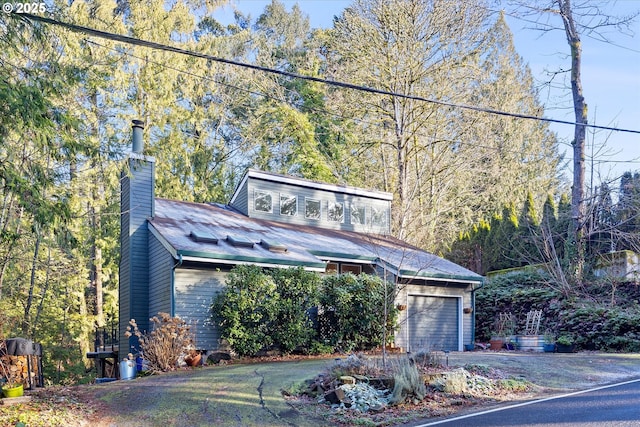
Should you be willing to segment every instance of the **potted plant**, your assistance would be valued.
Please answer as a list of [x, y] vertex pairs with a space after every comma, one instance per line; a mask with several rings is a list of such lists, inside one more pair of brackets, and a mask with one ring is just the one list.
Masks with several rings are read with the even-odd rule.
[[189, 349], [186, 356], [185, 356], [184, 360], [187, 365], [193, 367], [197, 366], [201, 364], [201, 358], [202, 356], [200, 351], [193, 349]]
[[546, 331], [544, 335], [544, 341], [543, 348], [544, 352], [554, 352], [555, 350], [556, 345], [555, 334], [549, 331]]
[[490, 341], [490, 350], [498, 350], [502, 349], [506, 341], [511, 342], [512, 340], [511, 336], [513, 335], [515, 328], [515, 323], [513, 315], [510, 313], [500, 313], [494, 322], [494, 327]]
[[532, 310], [527, 313], [526, 318], [525, 326], [521, 334], [516, 337], [521, 350], [525, 351], [542, 352], [544, 349], [544, 335], [540, 335], [539, 331], [542, 314], [542, 310]]
[[575, 348], [575, 343], [573, 337], [570, 335], [565, 334], [559, 336], [556, 341], [556, 348], [557, 352], [562, 353], [572, 353]]

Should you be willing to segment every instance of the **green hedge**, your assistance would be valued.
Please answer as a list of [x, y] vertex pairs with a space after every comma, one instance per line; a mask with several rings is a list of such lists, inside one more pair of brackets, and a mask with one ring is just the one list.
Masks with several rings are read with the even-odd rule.
[[[225, 289], [214, 298], [211, 307], [213, 321], [219, 326], [222, 337], [239, 356], [252, 356], [264, 349], [275, 348], [286, 354], [294, 351], [319, 352], [365, 350], [381, 345], [385, 314], [385, 296], [384, 281], [376, 276], [366, 275], [351, 275], [321, 276], [317, 273], [305, 271], [301, 268], [266, 270], [256, 266], [244, 265], [234, 268], [227, 279]], [[387, 295], [387, 332], [392, 333], [397, 315], [393, 302], [393, 284], [388, 284]]]
[[477, 293], [476, 304], [476, 336], [479, 341], [489, 341], [493, 321], [499, 312], [512, 312], [519, 321], [516, 332], [520, 332], [524, 327], [527, 312], [538, 309], [543, 311], [540, 333], [544, 333], [547, 329], [558, 335], [568, 335], [573, 337], [578, 349], [589, 350], [635, 352], [640, 351], [640, 288], [634, 284], [618, 284], [607, 281], [592, 281], [575, 290], [573, 298], [566, 298], [556, 291], [550, 278], [542, 272], [524, 272], [510, 274], [492, 279]]
[[[385, 295], [384, 280], [377, 276], [362, 274], [363, 275], [344, 274], [323, 277], [322, 291], [320, 299], [319, 326], [319, 340], [334, 347], [340, 351], [367, 350], [381, 345], [383, 339], [382, 334], [385, 326], [388, 338], [392, 336], [397, 317], [397, 310], [394, 304], [394, 284], [388, 283]], [[385, 324], [385, 297], [387, 306], [386, 325]]]

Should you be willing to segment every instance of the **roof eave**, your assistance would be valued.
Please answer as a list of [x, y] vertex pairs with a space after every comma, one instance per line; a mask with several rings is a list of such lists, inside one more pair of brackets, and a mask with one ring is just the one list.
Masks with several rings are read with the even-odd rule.
[[400, 269], [398, 272], [398, 277], [406, 279], [426, 279], [436, 281], [452, 281], [471, 284], [476, 283], [483, 283], [485, 279], [481, 276], [471, 276], [457, 275], [442, 273], [434, 273], [426, 271], [413, 271]]
[[182, 257], [183, 260], [190, 260], [210, 263], [233, 264], [253, 264], [262, 266], [277, 267], [302, 267], [306, 269], [317, 271], [325, 271], [326, 265], [324, 262], [311, 262], [296, 260], [290, 260], [274, 258], [253, 257], [241, 255], [235, 255], [221, 254], [189, 250], [178, 250], [177, 255]]

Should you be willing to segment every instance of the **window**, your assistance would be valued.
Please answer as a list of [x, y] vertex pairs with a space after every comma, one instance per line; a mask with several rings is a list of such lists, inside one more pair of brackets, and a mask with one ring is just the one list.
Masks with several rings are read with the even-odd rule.
[[325, 271], [326, 274], [338, 274], [338, 263], [334, 262], [327, 262], [326, 268]]
[[381, 208], [371, 207], [370, 221], [372, 226], [380, 227], [385, 228], [387, 227], [387, 211], [385, 208]]
[[272, 252], [281, 253], [287, 252], [287, 247], [284, 245], [278, 242], [269, 240], [261, 239], [260, 244], [263, 247], [268, 250]]
[[192, 239], [197, 242], [218, 244], [218, 238], [214, 235], [208, 232], [204, 231], [191, 231], [190, 235], [191, 239]]
[[254, 242], [242, 236], [234, 235], [227, 235], [227, 239], [226, 237], [227, 242], [233, 246], [238, 247], [254, 248]]
[[362, 270], [362, 266], [361, 265], [351, 264], [341, 264], [341, 273], [353, 273], [351, 274], [357, 275], [361, 274]]
[[321, 216], [321, 205], [319, 200], [311, 199], [305, 199], [305, 218], [310, 219], [316, 220], [320, 220]]
[[261, 212], [272, 213], [273, 209], [272, 196], [270, 192], [259, 190], [254, 190], [254, 210]]
[[297, 197], [294, 195], [288, 195], [280, 194], [280, 214], [283, 215], [293, 216], [297, 214]]
[[351, 204], [351, 224], [360, 224], [364, 225], [365, 223], [365, 207], [363, 206], [361, 207], [354, 204]]
[[327, 219], [330, 221], [342, 223], [344, 220], [344, 208], [342, 203], [334, 202], [329, 201], [328, 204], [327, 215]]

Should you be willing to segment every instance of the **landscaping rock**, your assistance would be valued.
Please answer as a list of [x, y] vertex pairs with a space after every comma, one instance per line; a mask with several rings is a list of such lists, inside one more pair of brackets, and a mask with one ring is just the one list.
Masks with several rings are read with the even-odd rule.
[[346, 376], [341, 376], [339, 377], [339, 381], [343, 384], [354, 384], [356, 383], [356, 379], [354, 376], [350, 376], [344, 375]]
[[214, 352], [209, 353], [207, 357], [208, 364], [209, 363], [214, 364], [218, 364], [222, 361], [227, 361], [231, 360], [231, 355], [229, 352], [221, 351], [212, 351]]
[[387, 389], [391, 390], [394, 388], [395, 382], [394, 378], [393, 377], [389, 377], [389, 378], [384, 377], [382, 378], [370, 378], [368, 383], [378, 389]]
[[325, 393], [324, 397], [326, 401], [327, 401], [332, 404], [339, 404], [344, 401], [345, 397], [345, 395], [344, 391], [340, 388], [336, 388]]

